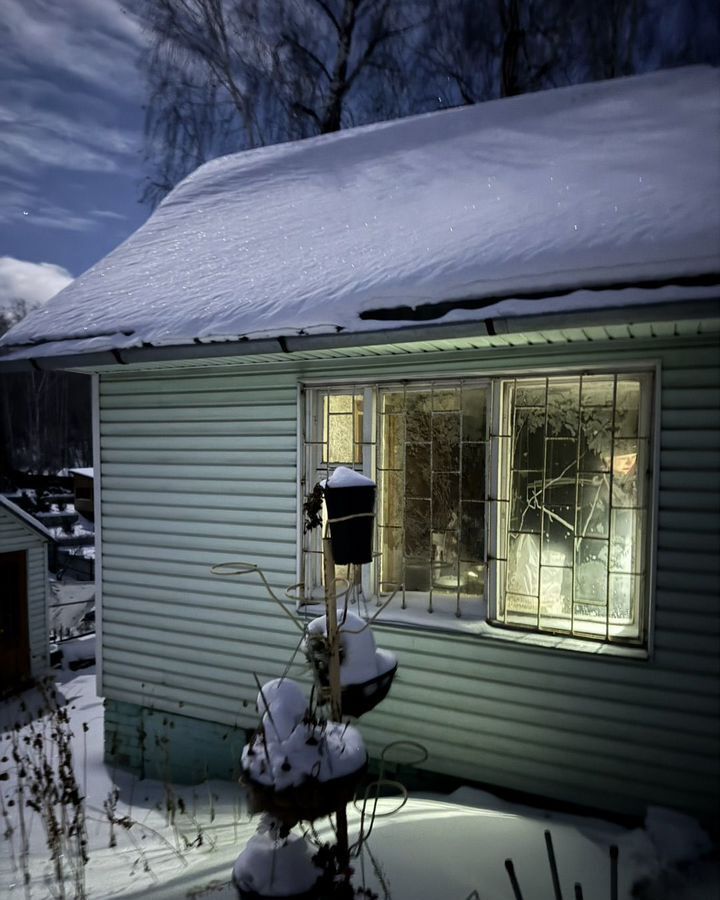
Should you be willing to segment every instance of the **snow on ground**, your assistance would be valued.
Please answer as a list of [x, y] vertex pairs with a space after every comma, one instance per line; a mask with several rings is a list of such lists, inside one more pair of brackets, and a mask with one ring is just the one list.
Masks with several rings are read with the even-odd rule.
[[68, 573], [60, 580], [51, 577], [49, 582], [50, 594], [48, 613], [48, 624], [51, 631], [60, 634], [76, 634], [82, 618], [94, 608], [95, 600], [95, 586], [94, 581], [77, 581]]
[[[363, 883], [392, 900], [465, 900], [475, 892], [483, 900], [512, 900], [513, 894], [503, 863], [511, 857], [525, 900], [553, 900], [553, 888], [546, 857], [545, 829], [552, 834], [564, 898], [573, 897], [575, 882], [582, 883], [586, 900], [607, 900], [610, 896], [609, 845], [619, 846], [619, 898], [631, 898], [633, 886], [642, 900], [717, 900], [719, 883], [717, 861], [696, 859], [707, 850], [707, 838], [693, 821], [664, 810], [650, 810], [646, 829], [630, 830], [609, 822], [514, 805], [477, 790], [464, 788], [449, 796], [413, 795], [404, 805], [396, 796], [381, 800], [367, 852], [355, 861], [355, 884]], [[187, 788], [136, 778], [102, 763], [103, 702], [95, 696], [95, 675], [93, 670], [78, 675], [62, 671], [57, 686], [69, 709], [77, 782], [86, 799], [89, 857], [85, 872], [88, 897], [94, 900], [118, 897], [155, 900], [237, 900], [229, 879], [235, 859], [256, 831], [257, 821], [249, 819], [241, 787], [218, 781]], [[8, 725], [25, 715], [17, 699], [0, 706], [0, 767], [9, 777], [0, 781], [5, 835], [0, 844], [0, 896], [9, 900], [41, 899], [57, 896], [42, 827], [37, 817], [28, 809], [30, 892], [23, 889], [17, 807], [9, 805], [17, 791], [17, 773], [8, 752]], [[38, 692], [26, 692], [21, 699], [31, 711], [37, 706]], [[349, 815], [351, 841], [360, 824], [357, 810]], [[112, 846], [108, 808], [113, 812], [116, 846]], [[324, 840], [331, 839], [327, 824], [317, 829]], [[9, 822], [17, 827], [10, 839], [6, 833]]]
[[[398, 327], [416, 306], [450, 300], [486, 298], [487, 308], [451, 310], [447, 318], [472, 320], [712, 296], [711, 288], [685, 286], [638, 291], [584, 291], [580, 288], [701, 275], [717, 271], [720, 207], [707, 199], [720, 194], [718, 151], [719, 75], [717, 69], [699, 66], [573, 86], [359, 128], [228, 156], [206, 163], [178, 185], [137, 232], [39, 310], [35, 310], [0, 339], [3, 348], [34, 346], [7, 354], [36, 357], [187, 342], [377, 330], [388, 319]], [[527, 292], [547, 292], [547, 296], [522, 299]], [[404, 306], [406, 317], [389, 311]]]

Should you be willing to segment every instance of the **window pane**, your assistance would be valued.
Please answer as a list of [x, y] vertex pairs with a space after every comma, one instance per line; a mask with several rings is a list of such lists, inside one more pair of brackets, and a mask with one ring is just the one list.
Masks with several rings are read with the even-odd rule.
[[[401, 579], [406, 591], [432, 591], [438, 594], [482, 596], [485, 580], [484, 564], [486, 437], [487, 390], [478, 386], [438, 382], [428, 387], [411, 386], [380, 392], [379, 434], [380, 458], [386, 467], [398, 468], [395, 472], [380, 471], [379, 535], [381, 543], [380, 582], [389, 584]], [[390, 525], [402, 530], [402, 563], [398, 561], [397, 538]]]
[[469, 442], [484, 441], [486, 437], [486, 420], [487, 398], [486, 390], [482, 388], [469, 388], [465, 387], [462, 391], [462, 442]]
[[486, 443], [462, 443], [462, 491], [464, 499], [473, 500], [483, 500], [485, 496]]
[[406, 444], [406, 451], [405, 489], [407, 497], [422, 498], [429, 499], [431, 482], [431, 444]]
[[344, 464], [352, 467], [362, 465], [363, 397], [353, 394], [331, 394], [325, 396], [323, 400], [323, 445], [322, 462], [327, 465], [335, 465]]
[[434, 413], [432, 417], [432, 429], [433, 469], [437, 472], [459, 471], [460, 445], [460, 416], [456, 413]]
[[435, 473], [432, 479], [432, 523], [433, 529], [440, 530], [457, 529], [459, 525], [459, 479], [458, 475], [442, 473]]
[[420, 557], [429, 562], [431, 555], [430, 501], [406, 498], [404, 522], [405, 530], [405, 555], [409, 557]]
[[600, 375], [507, 381], [502, 392], [501, 432], [509, 436], [500, 440], [499, 497], [508, 491], [508, 517], [498, 510], [501, 530], [497, 550], [507, 541], [507, 560], [504, 579], [500, 579], [497, 613], [502, 621], [537, 629], [603, 638], [642, 638], [641, 615], [646, 510], [645, 487], [640, 475], [649, 465], [649, 442], [640, 432], [647, 429], [650, 377]]

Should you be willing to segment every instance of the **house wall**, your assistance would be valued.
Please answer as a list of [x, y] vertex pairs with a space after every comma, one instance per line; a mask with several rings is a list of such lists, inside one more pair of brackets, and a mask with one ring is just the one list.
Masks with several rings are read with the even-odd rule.
[[161, 711], [187, 778], [229, 773], [237, 761], [237, 749], [222, 749], [230, 728], [253, 728], [256, 682], [282, 674], [298, 644], [298, 634], [255, 577], [218, 579], [208, 572], [214, 562], [252, 559], [280, 593], [296, 580], [297, 512], [296, 488], [298, 379], [317, 377], [371, 379], [387, 375], [489, 374], [533, 366], [556, 367], [660, 361], [662, 367], [659, 490], [653, 656], [645, 660], [566, 652], [466, 635], [376, 626], [378, 643], [398, 653], [401, 671], [388, 699], [362, 721], [362, 732], [374, 753], [390, 740], [419, 740], [428, 750], [427, 768], [440, 773], [631, 814], [640, 814], [649, 802], [676, 807], [704, 816], [714, 815], [718, 798], [718, 543], [720, 532], [720, 375], [716, 339], [657, 339], [387, 355], [300, 363], [287, 357], [267, 367], [120, 373], [100, 377], [100, 408], [103, 551], [103, 678], [109, 739], [118, 761], [143, 771], [160, 764], [146, 725]]
[[47, 541], [26, 527], [14, 516], [0, 507], [0, 552], [27, 551], [28, 626], [29, 630], [30, 658], [31, 674], [35, 677], [42, 675], [46, 670], [48, 663], [47, 586], [48, 582], [47, 567]]

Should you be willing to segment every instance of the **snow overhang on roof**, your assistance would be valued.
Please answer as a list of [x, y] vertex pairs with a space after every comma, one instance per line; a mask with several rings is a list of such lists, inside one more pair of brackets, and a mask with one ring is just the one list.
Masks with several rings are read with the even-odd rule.
[[72, 474], [88, 478], [94, 478], [94, 471], [93, 467], [80, 467], [78, 468], [70, 468], [69, 471]]
[[18, 520], [22, 525], [36, 533], [46, 540], [51, 542], [55, 542], [55, 538], [49, 530], [32, 516], [16, 504], [3, 495], [0, 495], [0, 510], [4, 510]]
[[252, 342], [253, 353], [292, 348], [297, 344], [368, 343], [382, 335], [470, 326], [481, 333], [514, 329], [513, 321], [560, 315], [590, 323], [607, 313], [694, 302], [707, 311], [720, 291], [720, 70], [697, 66], [548, 91], [390, 122], [229, 156], [207, 163], [182, 182], [133, 236], [0, 340], [0, 362], [66, 360], [114, 363], [148, 348], [182, 358], [189, 348], [213, 344], [237, 355], [239, 343]]

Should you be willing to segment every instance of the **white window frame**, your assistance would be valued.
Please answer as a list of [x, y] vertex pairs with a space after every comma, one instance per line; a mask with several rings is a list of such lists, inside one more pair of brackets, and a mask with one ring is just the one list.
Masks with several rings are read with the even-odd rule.
[[[489, 427], [486, 473], [485, 558], [486, 563], [484, 614], [480, 622], [478, 618], [452, 623], [444, 618], [421, 617], [414, 621], [412, 617], [382, 613], [382, 622], [407, 628], [429, 628], [442, 631], [462, 631], [505, 640], [518, 640], [528, 644], [590, 652], [647, 657], [652, 651], [652, 629], [654, 614], [656, 532], [659, 464], [660, 392], [660, 366], [657, 361], [624, 362], [618, 366], [603, 365], [578, 367], [529, 367], [491, 372], [465, 371], [461, 374], [428, 374], [409, 377], [388, 376], [380, 378], [314, 379], [300, 384], [300, 420], [303, 424], [299, 440], [300, 457], [298, 495], [302, 500], [313, 485], [313, 462], [305, 449], [317, 412], [317, 398], [324, 392], [343, 393], [362, 392], [365, 399], [363, 444], [372, 451], [364, 454], [362, 473], [376, 479], [377, 420], [376, 405], [380, 389], [403, 383], [414, 385], [471, 382], [476, 385], [487, 384], [489, 392], [488, 422]], [[498, 491], [503, 473], [500, 466], [510, 464], [500, 459], [500, 442], [495, 438], [499, 433], [501, 411], [500, 394], [504, 381], [527, 378], [562, 378], [603, 375], [648, 375], [652, 382], [644, 392], [649, 420], [647, 497], [644, 526], [645, 577], [643, 594], [639, 604], [639, 615], [642, 619], [641, 636], [637, 641], [611, 640], [524, 628], [514, 625], [500, 625], [494, 619], [498, 598], [497, 567], [493, 564], [498, 545]], [[368, 601], [380, 602], [375, 589], [379, 576], [376, 563], [362, 567], [362, 592]], [[298, 571], [300, 581], [308, 576], [304, 562], [304, 540], [299, 542]]]

